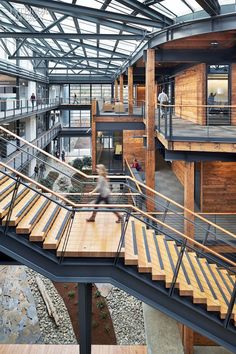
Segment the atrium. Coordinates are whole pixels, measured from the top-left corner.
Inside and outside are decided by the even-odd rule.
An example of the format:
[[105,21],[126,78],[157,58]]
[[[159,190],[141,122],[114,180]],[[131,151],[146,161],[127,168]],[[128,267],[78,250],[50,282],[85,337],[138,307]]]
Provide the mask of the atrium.
[[236,0],[0,0],[0,353],[13,353],[148,354],[236,353],[236,221]]

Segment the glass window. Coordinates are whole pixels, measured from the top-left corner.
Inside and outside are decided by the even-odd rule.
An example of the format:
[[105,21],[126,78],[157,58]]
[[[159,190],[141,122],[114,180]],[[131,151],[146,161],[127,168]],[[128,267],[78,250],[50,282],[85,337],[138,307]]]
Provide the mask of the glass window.
[[229,65],[208,65],[207,86],[207,106],[208,104],[207,112],[207,125],[226,125],[230,124],[230,110],[228,106],[230,104],[229,99]]
[[123,131],[97,131],[97,159],[96,163],[98,164],[100,163],[105,165],[109,172],[121,172],[123,169]]

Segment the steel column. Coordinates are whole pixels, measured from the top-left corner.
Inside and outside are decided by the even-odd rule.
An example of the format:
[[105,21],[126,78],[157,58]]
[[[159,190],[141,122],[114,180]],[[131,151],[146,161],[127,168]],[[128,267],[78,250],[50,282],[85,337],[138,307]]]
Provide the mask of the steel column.
[[91,329],[92,307],[92,284],[90,283],[80,283],[78,287],[79,297],[79,318],[80,340],[80,353],[83,354],[91,354]]

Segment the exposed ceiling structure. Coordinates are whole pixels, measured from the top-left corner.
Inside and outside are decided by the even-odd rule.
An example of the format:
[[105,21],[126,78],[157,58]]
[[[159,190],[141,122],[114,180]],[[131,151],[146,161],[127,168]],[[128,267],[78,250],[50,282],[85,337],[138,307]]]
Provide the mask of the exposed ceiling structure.
[[141,47],[147,43],[157,32],[175,24],[183,16],[200,12],[204,17],[216,16],[221,13],[221,5],[235,2],[226,0],[110,0],[65,0],[61,1],[51,0],[0,0],[0,47],[7,52],[8,57],[13,60],[31,60],[35,69],[46,67],[49,75],[63,75],[98,76],[115,78],[121,67],[126,65]]

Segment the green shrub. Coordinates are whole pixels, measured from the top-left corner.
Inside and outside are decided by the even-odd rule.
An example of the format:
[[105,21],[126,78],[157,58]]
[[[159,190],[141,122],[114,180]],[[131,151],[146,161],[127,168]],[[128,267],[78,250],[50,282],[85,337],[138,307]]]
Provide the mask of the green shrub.
[[99,290],[96,290],[95,294],[94,295],[95,298],[97,298],[101,296],[101,294]]
[[103,309],[105,306],[105,302],[102,300],[98,301],[97,301],[96,305],[98,309]]
[[71,298],[71,299],[75,297],[75,291],[72,290],[68,292],[68,297]]
[[84,165],[83,164],[83,160],[79,158],[78,158],[74,160],[73,163],[73,167],[81,171]]
[[101,311],[100,316],[101,319],[107,319],[108,317],[108,313]]

